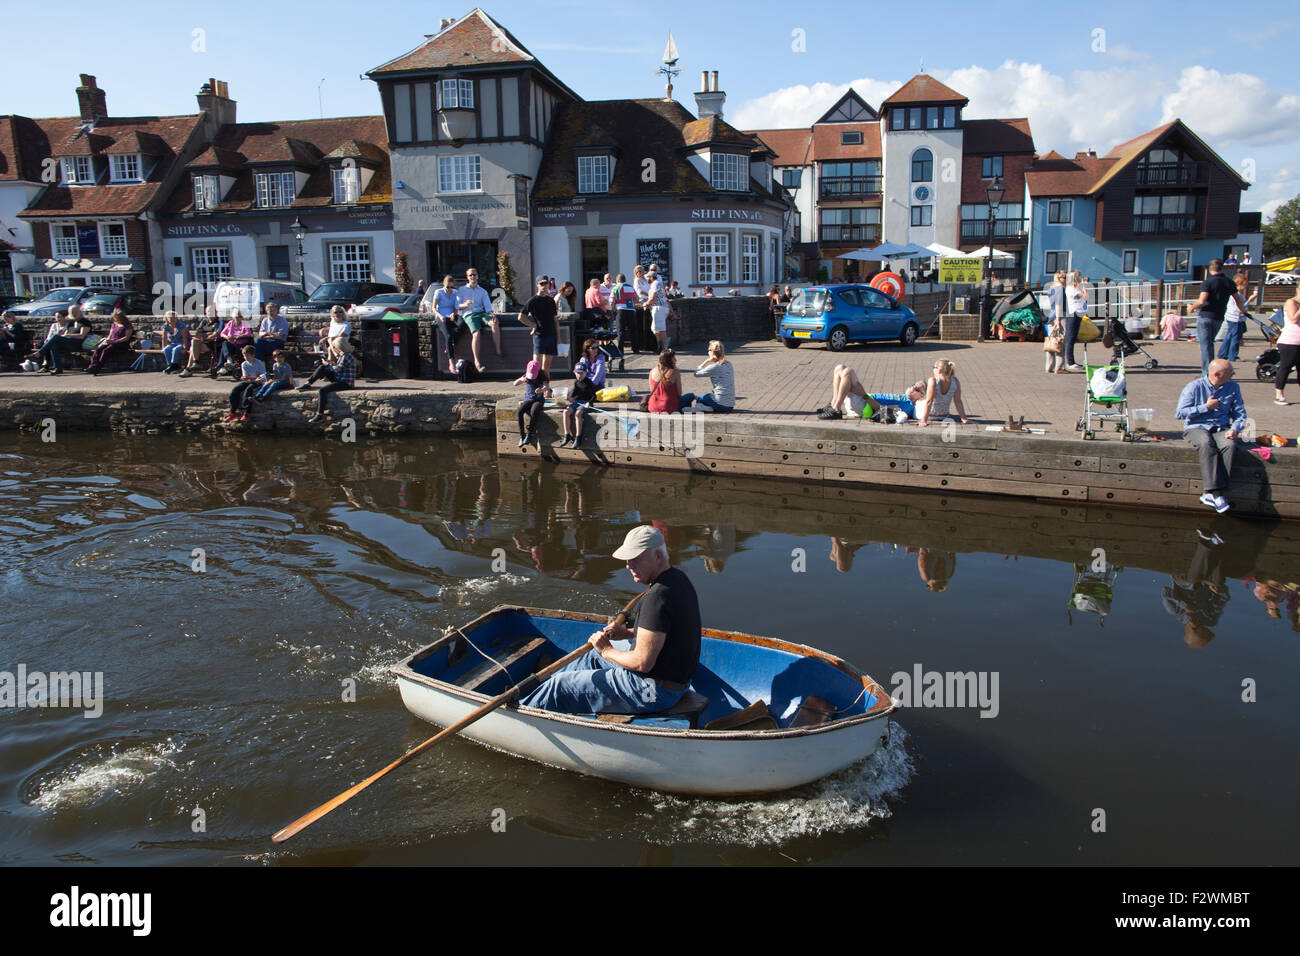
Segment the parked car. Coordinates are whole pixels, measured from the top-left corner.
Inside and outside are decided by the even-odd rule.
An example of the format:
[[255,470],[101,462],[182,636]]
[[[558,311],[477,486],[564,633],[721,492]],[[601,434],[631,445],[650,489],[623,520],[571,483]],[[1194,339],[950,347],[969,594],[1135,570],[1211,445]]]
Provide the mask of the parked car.
[[398,291],[394,285],[383,283],[355,281],[325,282],[317,288],[306,301],[282,307],[282,314],[289,316],[329,312],[333,306],[338,305],[348,308],[365,302],[376,295]]
[[356,318],[374,318],[391,311],[414,315],[420,312],[421,293],[415,292],[407,294],[398,292],[375,295],[360,305],[355,305],[348,311]]
[[281,280],[253,278],[249,279],[230,278],[220,281],[213,290],[211,302],[220,317],[228,318],[236,307],[246,317],[255,317],[260,314],[262,305],[273,302],[278,303],[283,311],[289,306],[307,301],[307,297],[298,285]]
[[8,294],[0,294],[0,314],[15,306],[20,305],[24,305],[32,301],[33,297],[28,295]]
[[85,300],[81,305],[85,316],[109,316],[118,308],[129,315],[149,315],[152,311],[154,297],[147,293],[118,291],[96,294]]
[[913,346],[919,334],[919,325],[914,313],[883,292],[863,284],[817,285],[798,290],[789,304],[780,325],[780,335],[786,348],[795,348],[807,341],[825,342],[832,351],[843,351],[850,342],[897,340],[904,346]]
[[39,298],[30,302],[6,308],[5,314],[14,313],[18,318],[52,316],[59,311],[64,311],[74,304],[80,303],[97,294],[111,293],[117,290],[100,287],[85,287],[73,286],[51,290]]

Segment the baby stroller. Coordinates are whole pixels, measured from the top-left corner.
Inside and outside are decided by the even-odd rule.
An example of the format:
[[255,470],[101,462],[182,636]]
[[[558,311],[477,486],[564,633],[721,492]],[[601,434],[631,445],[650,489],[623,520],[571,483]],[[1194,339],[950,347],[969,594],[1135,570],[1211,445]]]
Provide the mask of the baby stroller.
[[620,336],[619,331],[597,327],[589,329],[589,334],[596,341],[598,349],[606,358],[608,370],[614,370],[614,361],[618,362],[618,371],[622,372],[625,368],[624,355],[618,343]]
[[1115,359],[1111,365],[1089,365],[1087,354],[1087,343],[1083,343],[1083,358],[1085,385],[1085,400],[1083,414],[1075,426],[1084,440],[1095,438],[1096,426],[1113,421],[1124,442],[1134,440],[1127,398],[1127,389],[1123,349],[1117,349]]
[[1145,369],[1154,369],[1158,367],[1158,361],[1142,347],[1135,343],[1125,327],[1124,323],[1117,319],[1111,318],[1107,320],[1114,344],[1115,361],[1119,362],[1123,358],[1131,357],[1139,352],[1146,356]]
[[1257,324],[1270,346],[1255,358],[1257,380],[1272,382],[1275,378],[1279,355],[1276,343],[1282,332],[1281,323],[1284,319],[1283,310],[1279,308],[1270,318],[1262,319],[1247,312],[1247,317]]

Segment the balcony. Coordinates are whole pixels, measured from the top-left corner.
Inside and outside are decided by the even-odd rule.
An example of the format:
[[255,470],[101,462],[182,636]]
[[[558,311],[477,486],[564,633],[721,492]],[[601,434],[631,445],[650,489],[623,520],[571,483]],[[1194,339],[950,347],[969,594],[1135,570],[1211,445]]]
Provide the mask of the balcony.
[[[994,227],[995,241],[1024,241],[1027,237],[1027,228],[1022,220],[995,220]],[[988,243],[989,225],[987,219],[962,219],[961,224],[961,242],[966,243],[971,242]]]
[[1200,186],[1208,185],[1209,175],[1209,162],[1195,162],[1193,163],[1160,163],[1137,165],[1136,170],[1136,186],[1141,187],[1167,187]]
[[1201,232],[1199,216],[1195,214],[1141,214],[1134,216],[1133,231],[1135,235],[1195,235]]
[[831,177],[822,179],[820,185],[820,198],[824,200],[855,199],[878,199],[882,197],[883,185],[883,178],[879,176],[867,177]]
[[820,235],[820,241],[824,243],[857,243],[874,242],[880,239],[880,225],[876,224],[868,225],[822,225]]

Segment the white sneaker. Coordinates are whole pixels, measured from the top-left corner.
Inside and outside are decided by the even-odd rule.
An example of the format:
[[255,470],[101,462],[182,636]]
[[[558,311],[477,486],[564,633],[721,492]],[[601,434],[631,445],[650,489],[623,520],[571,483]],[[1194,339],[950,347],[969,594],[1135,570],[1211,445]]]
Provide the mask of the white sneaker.
[[1199,500],[1202,503],[1217,510],[1216,496],[1208,492],[1201,495]]
[[1217,495],[1213,497],[1213,506],[1218,513],[1222,514],[1227,512],[1231,507],[1228,501],[1222,496]]

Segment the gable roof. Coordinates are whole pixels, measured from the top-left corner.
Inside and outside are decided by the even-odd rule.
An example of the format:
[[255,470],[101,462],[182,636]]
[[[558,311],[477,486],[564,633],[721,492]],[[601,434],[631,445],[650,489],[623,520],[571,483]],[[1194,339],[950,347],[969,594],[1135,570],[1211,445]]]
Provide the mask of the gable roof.
[[47,156],[80,155],[110,155],[141,152],[157,161],[144,163],[145,181],[141,183],[80,186],[53,185],[46,188],[19,216],[23,218],[95,216],[133,216],[145,211],[159,199],[158,190],[202,121],[201,114],[179,116],[100,118],[89,132],[83,132],[83,122],[77,117],[30,120],[45,136],[32,135],[29,140],[39,155],[30,160],[24,154],[24,163],[35,162],[36,166]]
[[879,118],[877,113],[855,90],[851,88],[829,108],[814,124],[846,122],[870,122]]
[[193,176],[199,171],[217,166],[236,180],[213,212],[240,212],[256,208],[256,167],[263,164],[291,162],[309,172],[308,178],[288,208],[306,208],[333,205],[332,160],[356,158],[376,169],[358,204],[391,203],[391,173],[387,150],[379,143],[387,143],[386,127],[382,115],[293,121],[232,124],[222,125],[212,145],[187,165],[190,174],[179,183],[163,209],[166,214],[193,213]]
[[1115,164],[1094,186],[1094,190],[1103,188],[1118,172],[1143,156],[1148,149],[1171,133],[1176,131],[1184,135],[1202,150],[1211,162],[1215,162],[1235,179],[1243,189],[1249,188],[1249,183],[1242,177],[1197,135],[1178,118],[1172,121],[1115,146],[1106,154],[1106,158],[1116,160]]
[[998,153],[1034,153],[1034,146],[1028,118],[1010,118],[1006,119],[989,119],[963,120],[963,152],[967,154]]
[[437,33],[427,36],[424,42],[412,50],[369,71],[368,76],[385,74],[500,64],[537,62],[535,57],[512,34],[477,7],[467,15],[456,20]]
[[758,139],[768,147],[775,156],[773,163],[777,166],[802,166],[811,162],[811,129],[765,129],[744,131],[749,135]]
[[931,103],[950,102],[965,105],[969,103],[968,99],[927,74],[918,74],[905,83],[902,87],[882,102],[882,106],[918,103]]
[[[574,102],[560,106],[553,121],[550,144],[543,156],[532,193],[534,200],[551,201],[577,197],[577,165],[575,151],[596,142],[613,143],[619,157],[614,166],[608,192],[593,198],[620,197],[656,198],[715,193],[711,184],[686,157],[692,146],[711,141],[733,142],[759,148],[765,145],[714,116],[698,121],[679,102],[660,99]],[[654,160],[656,174],[654,183],[642,181],[643,160]],[[772,199],[773,193],[751,179],[752,195]],[[728,137],[710,140],[709,136]]]

